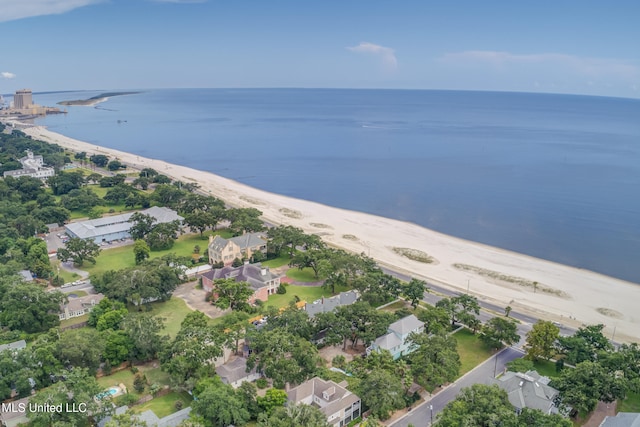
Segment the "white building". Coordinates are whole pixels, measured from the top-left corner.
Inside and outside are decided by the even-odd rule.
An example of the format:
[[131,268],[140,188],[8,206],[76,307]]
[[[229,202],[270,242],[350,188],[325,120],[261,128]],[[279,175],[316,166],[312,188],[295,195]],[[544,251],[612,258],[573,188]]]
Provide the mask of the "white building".
[[[71,223],[65,226],[65,231],[69,236],[84,239],[91,239],[96,243],[107,242],[131,237],[129,231],[132,225],[129,221],[134,212],[133,212],[90,220]],[[180,216],[174,211],[165,207],[157,207],[155,206],[139,212],[155,218],[154,224],[171,222],[177,220],[181,222],[184,218]]]
[[33,152],[29,150],[26,150],[27,156],[20,159],[19,160],[22,165],[22,169],[7,171],[4,172],[4,177],[10,176],[16,178],[23,176],[28,176],[41,179],[45,179],[55,175],[55,170],[50,167],[45,167],[42,155],[34,156]]

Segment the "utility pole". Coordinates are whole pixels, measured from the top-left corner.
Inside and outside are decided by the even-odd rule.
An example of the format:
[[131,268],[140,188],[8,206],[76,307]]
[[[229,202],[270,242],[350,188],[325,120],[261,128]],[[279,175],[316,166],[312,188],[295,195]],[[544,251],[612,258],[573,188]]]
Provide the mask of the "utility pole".
[[431,404],[429,405],[430,413],[430,420],[431,418],[430,424],[433,424],[433,405]]
[[494,378],[496,377],[497,371],[497,366],[498,356],[499,352],[497,352],[495,356],[494,373]]

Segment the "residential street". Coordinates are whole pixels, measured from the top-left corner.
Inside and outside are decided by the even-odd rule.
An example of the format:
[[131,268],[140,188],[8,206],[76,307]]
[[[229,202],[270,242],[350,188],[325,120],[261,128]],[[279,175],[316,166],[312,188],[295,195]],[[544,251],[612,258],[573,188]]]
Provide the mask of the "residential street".
[[461,389],[478,383],[485,384],[490,384],[490,380],[494,377],[494,373],[502,372],[508,362],[522,356],[523,352],[514,348],[508,347],[495,355],[437,394],[420,406],[407,413],[408,415],[392,424],[393,427],[407,427],[410,423],[417,427],[423,427],[431,425],[431,416],[435,420],[438,413],[452,400],[453,400]]

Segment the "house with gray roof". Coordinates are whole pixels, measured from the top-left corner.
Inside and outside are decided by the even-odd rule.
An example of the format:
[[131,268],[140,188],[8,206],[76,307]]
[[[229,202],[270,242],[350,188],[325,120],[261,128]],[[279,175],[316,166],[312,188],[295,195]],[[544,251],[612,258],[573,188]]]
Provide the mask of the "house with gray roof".
[[234,388],[238,388],[244,382],[253,382],[261,377],[260,373],[256,371],[255,367],[247,373],[247,359],[243,357],[236,357],[235,359],[215,368],[216,372],[224,384],[229,384]]
[[207,292],[214,294],[215,290],[214,284],[215,280],[232,278],[239,282],[248,282],[254,292],[247,302],[253,304],[258,299],[266,302],[269,296],[275,294],[280,284],[280,276],[271,272],[269,268],[261,265],[261,263],[257,263],[251,264],[247,262],[239,267],[226,266],[218,269],[214,269],[205,273],[201,276],[203,289]]
[[[183,409],[166,416],[167,417],[160,418],[150,409],[135,415],[138,420],[144,422],[149,427],[178,427],[184,420],[188,419],[191,411],[191,406]],[[127,406],[116,407],[114,411],[115,415],[120,415],[126,413],[129,407]],[[104,427],[112,418],[110,415],[98,421],[98,427]]]
[[239,259],[251,258],[257,252],[266,253],[267,247],[267,241],[265,233],[245,233],[247,234],[226,239],[218,235],[210,237],[208,249],[209,262],[211,265],[222,262],[225,266],[231,265],[236,258]]
[[68,297],[68,300],[61,305],[59,315],[60,321],[82,316],[89,313],[104,297],[104,295],[99,293],[97,294],[91,294],[80,297]]
[[602,422],[599,427],[640,427],[640,413],[619,412],[614,416],[606,416]]
[[546,414],[561,414],[559,410],[554,404],[554,400],[559,393],[559,391],[548,385],[549,379],[540,375],[535,371],[529,371],[525,373],[513,372],[509,371],[500,377],[492,381],[507,392],[509,401],[519,413],[524,408],[536,409],[540,410]]
[[386,350],[390,352],[395,360],[404,355],[411,353],[415,348],[408,340],[410,333],[420,333],[424,331],[424,322],[419,321],[416,316],[412,314],[401,319],[393,323],[389,326],[387,334],[379,337],[366,349],[367,354],[376,351]]
[[346,381],[339,383],[328,381],[315,377],[288,391],[287,394],[288,402],[295,404],[303,404],[315,406],[326,416],[328,423],[334,427],[343,427],[353,420],[357,419],[361,414],[361,401],[359,397],[346,389]]
[[29,270],[20,270],[18,273],[22,278],[24,282],[31,282],[34,280],[33,276]]
[[26,346],[26,341],[24,340],[21,340],[13,342],[6,344],[4,344],[0,345],[0,352],[8,350],[15,352],[22,350],[27,347]]
[[306,303],[303,309],[307,312],[310,318],[313,318],[317,313],[330,312],[339,306],[346,305],[350,305],[356,302],[359,297],[359,293],[354,290],[351,291],[341,292],[340,294],[327,298],[323,297],[310,303]]
[[[98,244],[131,237],[129,231],[132,225],[129,221],[134,212],[104,217],[91,220],[75,222],[65,225],[65,231],[68,236],[84,239],[90,239]],[[155,218],[154,224],[166,223],[176,221],[182,222],[185,219],[179,215],[174,210],[164,207],[154,206],[139,212]]]

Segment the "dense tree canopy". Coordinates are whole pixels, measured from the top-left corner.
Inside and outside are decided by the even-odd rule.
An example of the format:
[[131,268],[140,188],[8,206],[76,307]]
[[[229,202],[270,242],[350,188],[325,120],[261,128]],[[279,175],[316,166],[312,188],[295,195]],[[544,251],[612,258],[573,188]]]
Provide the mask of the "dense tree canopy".
[[554,355],[556,342],[559,336],[559,328],[549,321],[541,320],[534,324],[532,328],[527,334],[525,347],[526,353],[526,358],[535,361],[541,358],[548,359]]
[[88,261],[95,265],[96,261],[96,257],[100,254],[101,250],[98,244],[96,244],[92,239],[83,239],[75,237],[71,237],[67,242],[63,248],[59,248],[57,252],[57,257],[60,261],[65,262],[71,260],[77,266],[83,266],[84,261]]
[[61,304],[64,299],[64,295],[59,292],[45,292],[41,286],[31,283],[19,283],[4,289],[0,298],[0,324],[5,327],[12,330],[20,330],[28,333],[41,332],[46,331],[53,327],[59,325],[58,312]]

